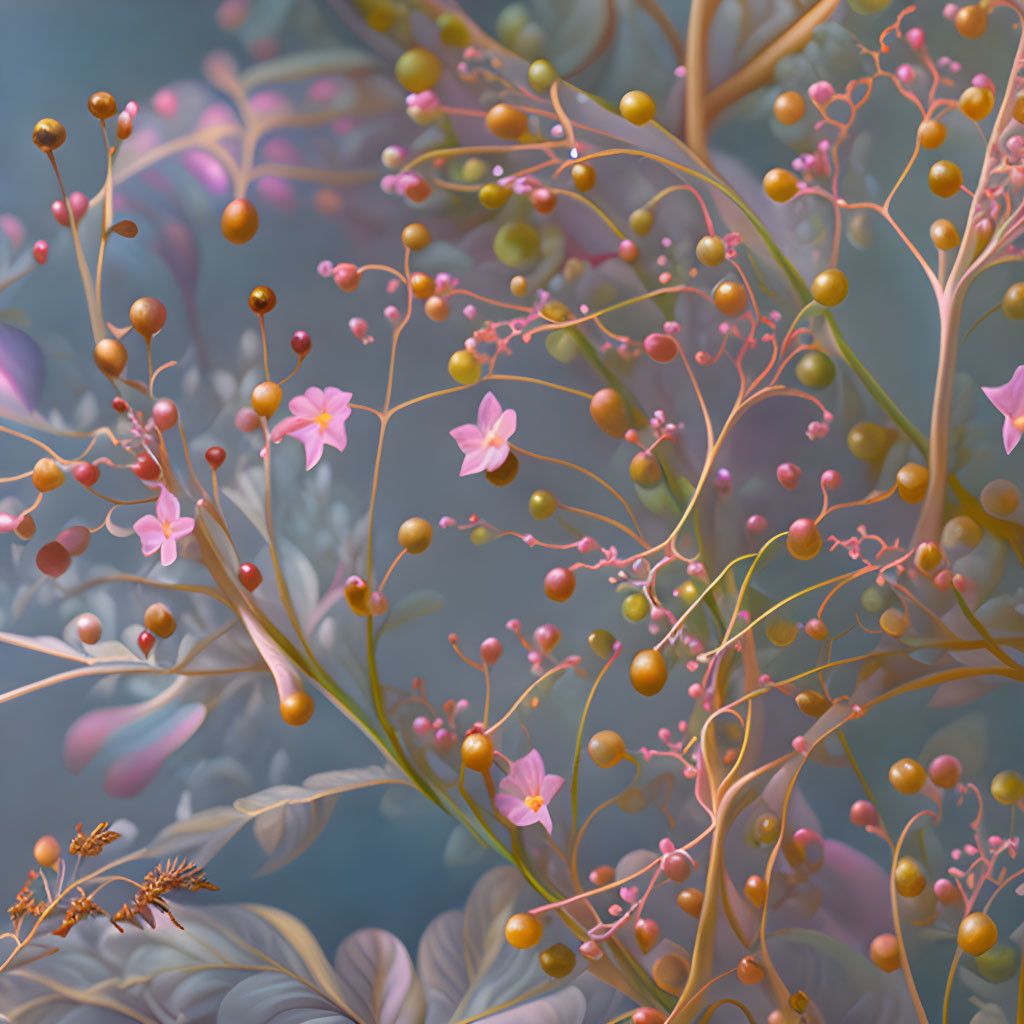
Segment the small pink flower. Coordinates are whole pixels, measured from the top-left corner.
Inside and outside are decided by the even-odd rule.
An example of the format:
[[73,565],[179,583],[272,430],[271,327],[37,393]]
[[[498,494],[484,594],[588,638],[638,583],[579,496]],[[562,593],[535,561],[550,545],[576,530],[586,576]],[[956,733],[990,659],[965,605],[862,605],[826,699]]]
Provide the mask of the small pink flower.
[[492,471],[499,468],[507,459],[510,451],[508,440],[516,430],[517,414],[513,409],[504,410],[492,392],[487,392],[479,406],[477,424],[466,424],[453,429],[450,433],[465,456],[460,472],[460,476]]
[[344,424],[351,414],[349,404],[352,394],[333,387],[323,389],[314,386],[289,401],[289,409],[292,414],[275,426],[271,434],[271,440],[277,444],[287,435],[291,434],[305,446],[307,471],[311,469],[320,461],[326,443],[343,452],[348,441]]
[[1006,453],[1010,454],[1018,444],[1024,432],[1024,365],[1020,365],[1015,371],[1012,377],[1006,384],[996,387],[984,387],[980,389],[1004,417],[1002,436]]
[[195,522],[192,517],[181,517],[180,512],[180,501],[162,484],[155,508],[155,515],[145,515],[136,522],[133,528],[141,540],[142,554],[147,557],[160,551],[162,565],[167,566],[173,563],[177,556],[177,541],[192,533]]
[[509,774],[499,783],[499,793],[494,799],[499,812],[515,825],[523,827],[539,822],[550,834],[552,830],[552,820],[547,806],[564,784],[564,777],[546,773],[541,754],[534,748],[524,757],[511,763]]

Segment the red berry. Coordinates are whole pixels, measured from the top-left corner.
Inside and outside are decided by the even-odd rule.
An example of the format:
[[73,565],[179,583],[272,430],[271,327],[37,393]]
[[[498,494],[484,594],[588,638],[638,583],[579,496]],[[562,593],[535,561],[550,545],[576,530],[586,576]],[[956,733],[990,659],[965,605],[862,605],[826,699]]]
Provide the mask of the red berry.
[[81,462],[75,464],[72,472],[75,479],[84,486],[91,487],[98,481],[100,474],[99,468],[94,464],[87,462]]
[[213,470],[219,469],[226,459],[226,452],[221,446],[212,446],[206,450],[205,455],[206,460]]
[[127,402],[124,398],[117,396],[111,401],[112,408],[117,412],[123,414],[129,412],[129,406]]
[[132,467],[133,471],[140,479],[147,480],[156,480],[160,475],[160,466],[156,461],[149,453],[144,451],[137,458]]
[[37,240],[33,247],[33,256],[36,262],[41,265],[46,263],[48,256],[48,245],[46,241],[42,240]]
[[152,416],[155,424],[162,431],[167,431],[174,427],[178,421],[178,411],[175,404],[171,399],[163,398],[156,401],[152,410]]
[[291,342],[291,346],[296,354],[300,356],[304,356],[310,351],[312,342],[309,333],[302,330],[298,330],[292,335]]
[[261,573],[257,566],[250,563],[244,563],[240,565],[238,573],[240,581],[247,590],[251,592],[258,588],[262,582],[263,578]]
[[69,568],[71,561],[71,555],[60,543],[55,540],[42,546],[37,553],[36,558],[37,567],[43,574],[55,578],[60,576]]
[[144,655],[148,656],[155,644],[156,640],[155,635],[147,630],[140,631],[137,641],[138,645]]

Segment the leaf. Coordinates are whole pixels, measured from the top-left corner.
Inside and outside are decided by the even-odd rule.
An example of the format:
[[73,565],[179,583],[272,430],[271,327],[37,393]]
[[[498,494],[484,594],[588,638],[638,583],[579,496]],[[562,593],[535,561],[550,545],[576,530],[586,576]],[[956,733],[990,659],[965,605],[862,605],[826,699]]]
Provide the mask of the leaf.
[[419,590],[408,595],[398,602],[381,627],[378,635],[390,630],[396,629],[426,615],[430,614],[443,608],[443,600],[440,594],[431,590]]
[[133,221],[129,219],[124,219],[112,225],[110,231],[126,238],[134,238],[138,233],[138,225]]
[[328,771],[308,777],[301,786],[283,785],[270,788],[240,799],[234,803],[234,810],[250,818],[255,818],[254,831],[261,848],[270,858],[260,871],[261,875],[275,870],[297,857],[309,847],[327,823],[341,794],[370,786],[392,783],[409,784],[406,777],[390,766],[372,766],[368,768]]
[[376,1024],[421,1024],[426,1007],[423,991],[406,947],[393,934],[380,929],[366,928],[358,931],[347,937],[337,948],[334,964],[346,990],[347,1002],[363,1021],[372,1021]]

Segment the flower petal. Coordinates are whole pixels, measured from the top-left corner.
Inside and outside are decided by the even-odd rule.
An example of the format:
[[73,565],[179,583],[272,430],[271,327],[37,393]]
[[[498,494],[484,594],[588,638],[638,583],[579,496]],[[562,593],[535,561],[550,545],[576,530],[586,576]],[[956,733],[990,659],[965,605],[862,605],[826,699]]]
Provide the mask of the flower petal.
[[160,490],[160,494],[156,503],[156,518],[162,522],[175,520],[180,516],[180,504],[178,498],[165,487],[161,485]]
[[460,449],[465,455],[482,447],[483,441],[483,435],[477,427],[471,424],[467,424],[455,428],[449,431],[450,435],[455,439]]
[[482,434],[489,432],[502,414],[502,407],[493,392],[488,391],[481,401],[478,411],[478,419],[477,424]]
[[491,450],[482,448],[470,452],[465,455],[460,471],[460,477],[470,475],[489,470],[490,464]]

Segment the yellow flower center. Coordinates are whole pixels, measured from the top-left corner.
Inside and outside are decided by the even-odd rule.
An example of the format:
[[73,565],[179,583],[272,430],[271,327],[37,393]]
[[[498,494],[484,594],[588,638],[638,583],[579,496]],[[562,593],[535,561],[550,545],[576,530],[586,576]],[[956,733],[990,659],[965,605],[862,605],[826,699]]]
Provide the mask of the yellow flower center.
[[172,525],[171,521],[163,521],[161,524],[165,538],[170,538]]
[[1024,432],[1024,414],[1020,414],[1011,421],[1015,429]]
[[503,438],[494,431],[493,430],[488,432],[484,439],[484,447],[488,448],[501,446],[506,443]]
[[524,801],[531,811],[536,812],[544,805],[543,798],[539,795],[531,795],[526,797]]
[[315,418],[315,422],[319,425],[321,433],[325,432],[328,425],[334,417],[328,412],[324,411]]

